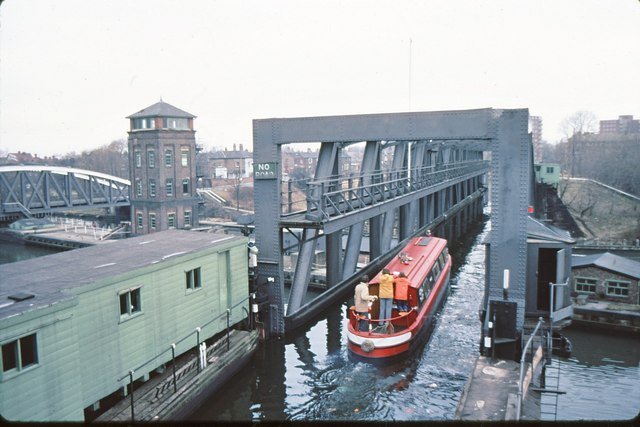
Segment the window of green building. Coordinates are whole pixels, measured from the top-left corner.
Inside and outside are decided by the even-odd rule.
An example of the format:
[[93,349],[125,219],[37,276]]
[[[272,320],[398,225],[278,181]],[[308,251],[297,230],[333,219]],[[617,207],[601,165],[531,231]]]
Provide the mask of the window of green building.
[[120,313],[121,317],[127,317],[135,314],[141,312],[141,288],[139,287],[124,291],[119,293]]
[[5,372],[16,369],[18,371],[38,363],[37,339],[35,333],[34,333],[6,343],[1,345],[2,353],[2,365],[3,372]]
[[186,284],[186,290],[193,290],[198,289],[202,287],[201,280],[201,271],[200,267],[193,269],[185,272]]
[[189,185],[190,181],[188,178],[182,180],[182,190],[183,194],[189,194]]
[[184,226],[186,227],[190,227],[191,225],[191,211],[185,211],[184,214]]
[[168,227],[171,228],[175,228],[175,220],[176,216],[175,213],[169,213],[167,217]]
[[137,227],[138,229],[142,229],[143,227],[143,214],[141,213],[137,213]]
[[137,167],[141,167],[142,163],[141,158],[141,152],[137,150],[134,152],[135,162],[135,166]]
[[167,167],[171,167],[173,163],[173,150],[169,149],[166,149],[164,159],[165,157],[165,166]]
[[153,150],[149,150],[148,153],[148,167],[150,168],[154,168],[155,166],[155,151]]
[[149,216],[149,225],[150,229],[155,230],[157,226],[156,214],[154,213],[150,213]]

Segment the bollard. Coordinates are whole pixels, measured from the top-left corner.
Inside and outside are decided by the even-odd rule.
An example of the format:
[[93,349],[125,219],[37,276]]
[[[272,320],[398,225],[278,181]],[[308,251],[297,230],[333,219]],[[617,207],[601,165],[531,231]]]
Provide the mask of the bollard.
[[131,416],[131,422],[135,421],[134,414],[134,394],[133,379],[133,375],[134,371],[130,369],[129,373],[130,381],[130,396]]
[[[196,331],[197,337],[197,344],[196,348],[198,349],[199,352],[200,342],[200,334],[201,328],[199,327],[197,327],[195,331]],[[199,373],[201,369],[200,367],[200,363],[197,363],[198,370],[198,374]]]
[[176,347],[175,343],[171,343],[172,355],[172,363],[173,377],[174,393],[177,392],[176,368],[175,363],[175,351]]
[[229,351],[230,345],[229,338],[230,318],[230,309],[227,309],[226,313],[227,325],[226,335],[227,337],[227,351]]

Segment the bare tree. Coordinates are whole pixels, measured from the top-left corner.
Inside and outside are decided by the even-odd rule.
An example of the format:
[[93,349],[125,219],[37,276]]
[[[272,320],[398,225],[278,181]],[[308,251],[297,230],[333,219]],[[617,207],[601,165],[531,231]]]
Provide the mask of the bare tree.
[[569,161],[568,165],[571,176],[576,176],[576,164],[581,154],[580,151],[580,145],[577,140],[579,136],[596,130],[597,119],[594,113],[586,110],[581,110],[562,120],[560,127],[567,141],[567,150],[566,154]]
[[129,178],[129,167],[126,141],[122,140],[111,141],[111,143],[89,151],[84,151],[80,154],[73,152],[68,153],[61,158],[59,162],[61,165],[100,172],[124,178]]
[[587,110],[579,110],[570,116],[565,118],[561,123],[560,128],[567,140],[574,135],[579,134],[596,131],[598,122],[595,114]]

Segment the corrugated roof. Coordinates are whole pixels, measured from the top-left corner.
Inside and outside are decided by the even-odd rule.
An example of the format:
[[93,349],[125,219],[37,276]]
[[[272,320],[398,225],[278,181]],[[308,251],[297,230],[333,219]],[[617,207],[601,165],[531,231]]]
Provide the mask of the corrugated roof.
[[595,266],[615,272],[637,279],[640,279],[640,262],[639,262],[623,257],[607,252],[603,253],[585,256],[572,255],[572,267],[576,267]]
[[160,101],[127,117],[128,118],[156,117],[164,117],[187,118],[194,118],[197,117],[185,111],[171,105],[161,100]]
[[[233,236],[181,230],[168,230],[147,235],[107,242],[103,244],[2,265],[0,277],[0,319],[49,306],[59,302],[75,298],[68,290],[92,284],[109,277],[113,277],[152,265],[170,261],[185,255],[233,241],[247,238],[240,236]],[[12,301],[8,297],[21,292],[35,294],[33,298],[8,304]]]

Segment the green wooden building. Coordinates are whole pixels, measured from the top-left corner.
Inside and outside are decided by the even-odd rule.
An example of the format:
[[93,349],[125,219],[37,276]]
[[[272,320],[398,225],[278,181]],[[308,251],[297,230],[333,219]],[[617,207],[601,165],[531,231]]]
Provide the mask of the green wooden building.
[[535,163],[534,168],[535,178],[536,182],[550,185],[557,188],[560,181],[561,174],[560,165],[556,163]]
[[155,369],[172,360],[171,345],[175,343],[177,356],[227,328],[226,312],[229,308],[231,325],[246,319],[249,310],[248,293],[247,242],[245,237],[176,230],[169,230],[0,266],[0,346],[2,354],[0,380],[0,415],[10,421],[83,421],[87,410],[98,408],[102,399],[115,393],[125,394],[129,371],[134,370],[134,380],[145,380]]

